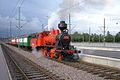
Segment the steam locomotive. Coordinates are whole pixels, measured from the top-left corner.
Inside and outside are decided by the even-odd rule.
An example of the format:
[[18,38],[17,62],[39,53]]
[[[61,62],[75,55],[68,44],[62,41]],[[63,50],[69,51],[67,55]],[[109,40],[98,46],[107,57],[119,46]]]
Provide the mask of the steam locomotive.
[[70,45],[71,40],[71,36],[68,34],[67,23],[66,25],[65,21],[60,21],[59,25],[58,23],[58,28],[61,30],[55,29],[49,31],[45,31],[38,33],[33,34],[26,36],[22,36],[18,38],[14,38],[10,40],[10,44],[15,45],[21,46],[21,47],[23,46],[31,48],[36,48],[37,50],[41,50],[41,51],[45,57],[46,56],[53,58],[56,58],[60,60],[68,59],[73,60],[78,60],[79,58],[78,53],[80,53],[80,51],[75,49],[77,48],[73,47],[75,46]]

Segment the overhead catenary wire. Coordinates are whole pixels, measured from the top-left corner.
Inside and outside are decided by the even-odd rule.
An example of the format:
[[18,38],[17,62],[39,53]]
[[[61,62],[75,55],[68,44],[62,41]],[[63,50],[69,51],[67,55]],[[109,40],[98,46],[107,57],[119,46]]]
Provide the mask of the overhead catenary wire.
[[20,6],[21,7],[22,6],[25,0],[18,0],[14,8],[13,7],[13,11],[12,9],[10,13],[11,13],[9,16],[9,38],[12,38],[12,22],[14,21],[12,21],[14,18],[16,13]]
[[9,38],[12,38],[12,19],[14,16],[17,10],[17,8],[19,4],[21,1],[22,0],[18,0],[15,7],[14,6],[13,10],[10,11],[12,11],[10,16],[8,17],[10,18],[9,21],[10,19],[9,28],[10,26],[9,31]]
[[18,8],[22,6],[25,0],[18,0],[16,5],[13,9],[11,13],[11,17],[14,17],[16,13]]
[[21,0],[18,0],[16,5],[13,9],[11,13],[11,17],[13,17],[16,12],[18,5]]

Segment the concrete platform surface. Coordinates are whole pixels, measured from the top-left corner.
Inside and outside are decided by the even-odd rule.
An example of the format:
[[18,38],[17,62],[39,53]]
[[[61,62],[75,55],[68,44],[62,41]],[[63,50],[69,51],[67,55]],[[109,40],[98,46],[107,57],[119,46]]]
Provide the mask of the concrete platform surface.
[[3,54],[1,47],[1,44],[0,46],[0,80],[12,80],[10,77],[10,76],[6,62],[6,61]]
[[[112,47],[111,45],[111,47],[107,47],[106,45],[106,47],[98,46],[88,46],[90,45],[86,43],[86,45],[79,45],[83,43],[73,43],[72,46],[73,44],[76,48],[81,50],[83,54],[93,55],[98,56],[106,57],[113,58],[120,59],[120,47],[119,46],[120,44],[116,44],[117,46],[116,47]],[[91,42],[91,44],[92,44],[92,43]],[[99,44],[100,44],[100,43],[99,42]],[[102,44],[102,43],[101,42],[101,44]],[[110,44],[110,43],[109,42],[109,44]],[[112,46],[112,43],[111,44]],[[115,45],[115,44],[114,43],[114,45]]]

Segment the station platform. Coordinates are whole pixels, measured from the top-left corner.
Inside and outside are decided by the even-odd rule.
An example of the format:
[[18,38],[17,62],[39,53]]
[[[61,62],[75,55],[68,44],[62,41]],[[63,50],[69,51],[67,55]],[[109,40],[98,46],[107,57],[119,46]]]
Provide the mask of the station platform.
[[120,59],[120,43],[106,43],[104,47],[103,44],[104,43],[85,43],[87,42],[83,43],[75,42],[77,43],[70,43],[73,45],[78,49],[80,49],[82,54],[92,55],[96,56],[105,57],[111,58]]
[[12,80],[9,72],[5,58],[3,54],[3,52],[0,44],[0,80]]

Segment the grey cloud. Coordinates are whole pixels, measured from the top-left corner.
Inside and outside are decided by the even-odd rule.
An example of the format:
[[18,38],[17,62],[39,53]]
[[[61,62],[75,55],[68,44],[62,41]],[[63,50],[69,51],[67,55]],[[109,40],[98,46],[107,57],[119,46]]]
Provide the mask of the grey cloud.
[[[18,28],[15,26],[18,26],[18,20],[16,20],[16,18],[2,17],[0,17],[0,29],[1,27],[0,31],[1,33],[0,34],[1,36],[5,36],[9,33],[10,27],[10,19],[12,22],[12,32],[14,36],[17,36],[18,34]],[[40,18],[32,18],[32,20],[28,21],[26,20],[25,16],[21,17],[24,18],[25,21],[21,21],[21,27],[23,24],[23,27],[21,29],[21,34],[26,34],[30,33],[39,32],[41,31],[41,23],[39,19]]]
[[98,10],[104,9],[105,5],[106,7],[107,1],[108,0],[63,0],[63,2],[59,5],[60,9],[57,13],[58,13],[60,20],[67,20],[68,18],[68,16],[69,12],[72,16],[73,13],[85,11],[83,10],[87,9],[88,11],[88,7],[90,10],[90,8],[95,9],[100,9]]

